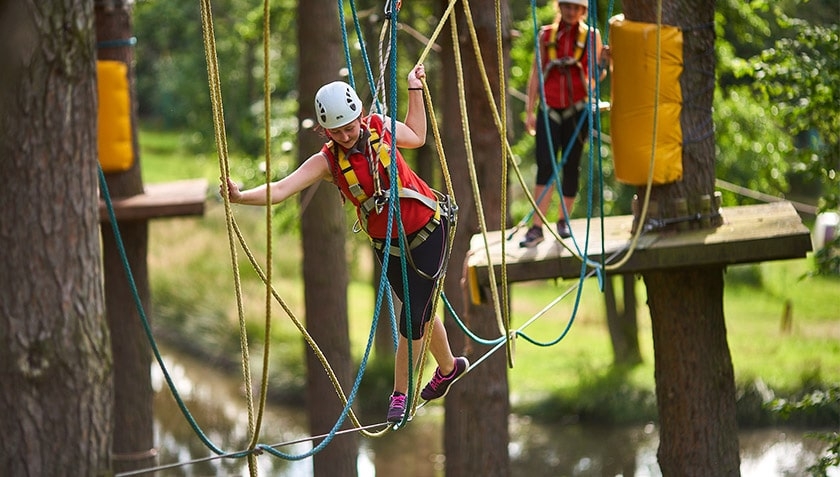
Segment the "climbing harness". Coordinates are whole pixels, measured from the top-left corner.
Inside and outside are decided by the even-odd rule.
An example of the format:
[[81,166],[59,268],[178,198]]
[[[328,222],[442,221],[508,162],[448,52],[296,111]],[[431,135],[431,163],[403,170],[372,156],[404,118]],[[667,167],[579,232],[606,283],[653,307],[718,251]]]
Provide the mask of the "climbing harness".
[[551,120],[558,124],[567,121],[583,110],[586,107],[587,101],[580,101],[567,108],[562,109],[548,108],[548,115]]
[[[572,56],[566,56],[560,57],[558,51],[558,33],[560,29],[560,21],[555,21],[548,30],[548,41],[546,45],[547,61],[543,71],[543,76],[547,77],[550,71],[555,68],[567,76],[571,89],[571,68],[577,67],[582,83],[586,84],[583,65],[580,63],[584,55],[590,34],[593,30],[581,20],[578,25],[578,31]],[[587,101],[581,100],[564,109],[547,108],[549,117],[553,121],[558,124],[570,119],[580,112],[585,108]]]
[[[434,201],[435,213],[429,221],[419,230],[407,236],[406,241],[409,249],[414,249],[425,241],[428,237],[432,235],[440,224],[442,218],[445,218],[448,224],[452,225],[456,224],[458,207],[453,198],[433,189],[437,197],[437,201]],[[383,239],[371,239],[374,247],[378,250],[382,250],[387,242]],[[390,254],[396,256],[400,256],[400,250],[398,246],[391,245],[389,249]],[[411,191],[415,194],[428,198],[418,193]]]
[[[368,136],[362,149],[367,159],[374,187],[371,197],[365,192],[351,163],[346,152],[333,142],[327,144],[327,148],[332,154],[339,169],[347,184],[348,189],[357,202],[362,217],[356,221],[353,227],[354,234],[366,230],[366,220],[370,213],[381,213],[391,198],[391,190],[382,188],[380,177],[380,164],[387,174],[391,164],[391,146],[383,140],[375,127],[366,127],[363,133]],[[431,236],[440,224],[443,216],[451,226],[456,222],[458,208],[453,198],[433,189],[436,198],[431,198],[411,188],[403,187],[402,180],[397,173],[397,197],[417,200],[430,209],[434,211],[433,215],[421,229],[405,237],[408,250],[407,256],[412,267],[419,273],[433,279],[440,275],[442,269],[430,276],[420,270],[413,262],[410,252]],[[387,240],[369,237],[374,248],[381,251],[385,246]],[[395,256],[401,256],[400,246],[390,245],[388,253]]]
[[557,43],[560,22],[557,21],[551,24],[549,36],[550,42],[546,43],[548,63],[546,69],[556,66],[569,66],[579,64],[584,54],[591,28],[582,21],[579,22],[578,31],[578,36],[576,40],[573,56],[569,57],[559,57]]

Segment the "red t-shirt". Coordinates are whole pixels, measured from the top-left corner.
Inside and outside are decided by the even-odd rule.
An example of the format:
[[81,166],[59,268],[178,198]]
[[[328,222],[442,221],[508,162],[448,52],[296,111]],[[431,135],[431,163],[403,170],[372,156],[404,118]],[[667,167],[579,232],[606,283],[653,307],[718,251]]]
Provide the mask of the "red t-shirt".
[[[584,47],[582,56],[577,64],[569,66],[552,67],[544,78],[544,85],[546,104],[550,107],[556,109],[565,109],[587,98],[587,89],[584,79],[588,74],[588,44]],[[575,58],[576,43],[579,33],[580,24],[570,25],[561,20],[557,30],[556,47],[556,59]],[[552,25],[541,27],[540,35],[541,59],[543,72],[550,60],[548,52],[548,45],[551,41]]]
[[[345,198],[355,204],[360,222],[367,220],[366,230],[369,236],[376,239],[386,239],[389,204],[385,205],[380,214],[373,209],[365,220],[360,207],[360,200],[350,192],[348,183],[338,164],[338,160],[334,153],[336,147],[341,147],[330,141],[323,146],[321,152],[328,158],[334,181]],[[400,209],[404,232],[408,235],[420,230],[429,222],[435,212],[421,201],[411,198],[400,198]],[[373,195],[374,186],[368,159],[362,151],[366,150],[363,143],[354,148],[347,158],[366,196],[361,202]],[[407,164],[397,148],[396,156],[397,170],[403,188],[413,189],[423,195],[436,200],[432,190]],[[391,132],[386,129],[382,116],[374,114],[367,117],[362,123],[363,128],[377,131],[384,146],[390,147],[392,140]],[[386,169],[377,156],[376,163],[379,170],[380,188],[387,193],[390,189],[390,166]],[[396,219],[392,224],[392,239],[397,238],[398,229]],[[363,137],[367,136],[363,130]]]

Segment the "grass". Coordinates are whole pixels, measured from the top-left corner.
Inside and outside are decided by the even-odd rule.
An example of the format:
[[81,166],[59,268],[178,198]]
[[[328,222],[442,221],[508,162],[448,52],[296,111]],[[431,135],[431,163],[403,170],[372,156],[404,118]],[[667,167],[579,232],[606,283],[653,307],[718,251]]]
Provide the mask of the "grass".
[[[724,304],[729,344],[740,396],[752,396],[765,388],[780,394],[793,393],[816,384],[840,384],[840,306],[837,301],[840,280],[827,278],[800,278],[813,267],[809,260],[792,260],[731,267],[727,270]],[[584,282],[579,303],[574,292],[524,330],[532,338],[545,343],[560,339],[554,346],[539,347],[519,339],[516,345],[515,366],[509,373],[512,402],[517,410],[546,414],[587,416],[605,412],[612,421],[650,419],[653,390],[653,345],[643,282],[637,281],[639,339],[644,363],[631,369],[614,369],[605,319],[603,298],[594,278]],[[210,200],[204,217],[155,221],[150,224],[149,270],[155,319],[162,334],[195,345],[198,352],[224,356],[237,364],[240,326],[223,208],[219,200]],[[180,136],[143,131],[141,137],[144,180],[152,182],[203,176],[215,184],[219,175],[214,156],[187,154]],[[301,334],[278,305],[273,304],[271,378],[283,398],[299,394],[305,383]],[[273,260],[273,286],[299,320],[304,314],[299,234],[282,221],[275,226]],[[349,295],[352,349],[359,360],[368,337],[375,291],[369,282],[370,249],[361,237],[349,235],[355,267]],[[513,328],[518,327],[577,282],[562,280],[513,284],[511,291]],[[239,258],[245,325],[252,346],[262,343],[265,317],[265,289],[239,249]],[[234,206],[234,214],[258,260],[265,260],[265,209]],[[781,329],[782,315],[789,302],[793,324],[788,332]],[[296,204],[287,204],[280,213],[296,217]],[[389,366],[371,365],[372,373],[390,373]],[[371,380],[390,381],[386,376],[372,376]],[[260,361],[252,355],[255,373]]]

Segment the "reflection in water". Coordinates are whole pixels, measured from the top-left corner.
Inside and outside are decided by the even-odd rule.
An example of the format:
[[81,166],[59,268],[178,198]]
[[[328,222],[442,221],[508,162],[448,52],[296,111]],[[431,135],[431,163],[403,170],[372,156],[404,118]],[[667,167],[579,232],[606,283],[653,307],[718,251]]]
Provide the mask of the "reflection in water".
[[[572,425],[545,425],[526,417],[512,417],[510,424],[511,443],[509,447],[513,477],[602,476],[661,477],[656,457],[658,435],[654,425],[621,428]],[[181,396],[195,420],[210,441],[224,452],[235,452],[247,448],[249,434],[247,408],[241,390],[241,381],[185,356],[167,352],[164,359]],[[443,475],[444,461],[442,450],[442,406],[434,404],[422,409],[405,428],[376,439],[360,439],[359,476],[439,477]],[[804,437],[801,430],[762,429],[740,432],[741,456],[741,473],[743,477],[806,477],[806,467],[813,464],[826,447],[822,442]],[[216,456],[198,438],[175,403],[157,366],[153,366],[153,383],[155,390],[156,440],[159,450],[159,465],[196,461]],[[284,443],[307,437],[306,410],[272,405],[267,408],[263,418],[260,443],[268,444]],[[158,477],[193,476],[249,476],[247,463],[242,459],[213,459],[156,472]],[[312,474],[312,458],[290,461],[264,454],[257,459],[259,476],[306,477]],[[312,449],[311,441],[278,449],[287,454],[299,455]],[[835,469],[829,476],[840,477],[840,470]]]

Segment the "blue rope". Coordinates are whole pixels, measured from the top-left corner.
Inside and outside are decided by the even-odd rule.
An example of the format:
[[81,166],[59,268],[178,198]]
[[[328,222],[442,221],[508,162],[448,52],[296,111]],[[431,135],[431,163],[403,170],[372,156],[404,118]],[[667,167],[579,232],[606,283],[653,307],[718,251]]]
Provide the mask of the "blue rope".
[[[415,387],[413,367],[414,359],[413,340],[413,330],[408,281],[408,272],[407,253],[410,253],[405,242],[405,232],[402,220],[397,220],[398,238],[403,286],[403,294],[404,298],[402,306],[405,313],[407,350],[408,382],[407,396],[413,396]],[[390,191],[388,229],[386,241],[384,248],[386,252],[390,250],[392,223],[394,218],[401,218],[401,206],[399,198],[399,173],[396,160],[397,148],[396,111],[393,111],[391,115],[392,146],[390,150],[391,159],[390,166]],[[396,40],[399,10],[395,8],[390,12],[390,36],[389,73],[391,78],[389,91],[388,104],[397,105],[397,44]],[[405,412],[398,426],[404,426],[408,421],[410,412]],[[392,320],[392,326],[396,326],[396,321]]]
[[[98,169],[99,175],[99,184],[106,206],[110,223],[118,250],[136,308],[141,319],[144,331],[167,384],[180,410],[202,442],[213,452],[220,455],[226,453],[212,443],[194,419],[180,395],[163,360],[154,337],[137,288],[119,229],[114,209],[103,170],[100,165]],[[248,456],[250,452],[245,451],[228,455],[235,458]]]
[[104,40],[96,43],[96,47],[101,49],[106,48],[132,47],[137,44],[137,38],[132,36],[128,38],[122,39]]
[[355,90],[355,80],[352,67],[352,59],[350,54],[348,38],[346,26],[344,22],[345,15],[344,10],[344,1],[338,0],[339,20],[340,29],[344,48],[345,62],[348,66],[349,76],[349,83]]
[[[371,352],[379,317],[379,312],[384,291],[388,289],[387,270],[390,254],[390,234],[388,234],[384,250],[383,269],[386,273],[381,274],[379,290],[377,296],[375,309],[364,354],[351,390],[347,397],[347,402],[333,427],[320,443],[307,452],[299,454],[291,454],[280,451],[269,445],[261,444],[256,447],[275,456],[288,460],[300,460],[311,456],[323,450],[332,440],[340,429],[349,414],[352,405],[357,395]],[[390,200],[389,207],[387,230],[392,230],[394,217],[399,217],[399,200]],[[392,173],[391,177],[397,177],[396,164],[396,120],[392,117],[393,144],[391,150],[392,159],[391,163]],[[403,278],[406,298],[403,306],[408,307],[408,285],[406,273],[407,267],[404,254],[402,254]],[[396,322],[392,299],[389,292],[388,297],[391,313],[392,330],[395,330]],[[402,227],[402,221],[398,221],[400,249],[404,251],[404,231]],[[392,80],[391,97],[388,101],[392,104],[396,104],[396,82]],[[398,197],[398,181],[391,180],[391,197]],[[347,42],[346,29],[343,34],[345,50],[349,68],[349,46]],[[411,364],[411,328],[408,326],[409,358]],[[369,62],[362,46],[366,67],[366,71],[370,72]],[[354,19],[357,18],[355,5],[351,0],[351,8]],[[396,36],[396,18],[392,24],[392,35]],[[341,16],[340,21],[343,29],[343,8],[339,0]],[[413,380],[409,379],[409,396],[411,393]],[[399,426],[403,425],[408,417],[407,412]],[[357,28],[360,39],[360,44],[364,45],[361,35]],[[396,61],[392,61],[394,77]],[[396,50],[396,42],[392,41],[392,48]],[[358,21],[354,22],[358,29]],[[394,50],[393,58],[397,58]],[[396,338],[393,343],[396,347]]]

